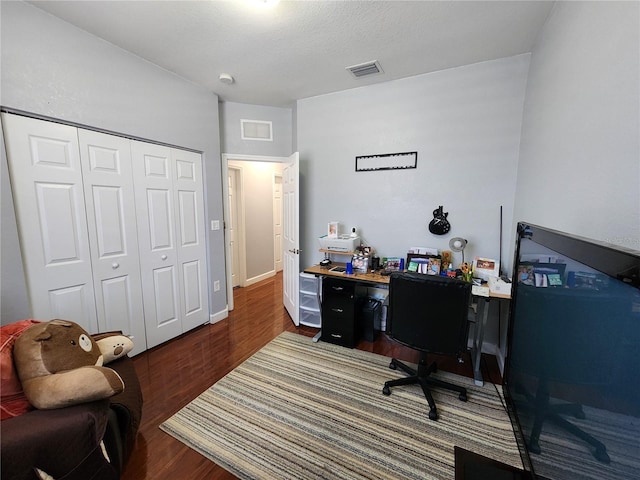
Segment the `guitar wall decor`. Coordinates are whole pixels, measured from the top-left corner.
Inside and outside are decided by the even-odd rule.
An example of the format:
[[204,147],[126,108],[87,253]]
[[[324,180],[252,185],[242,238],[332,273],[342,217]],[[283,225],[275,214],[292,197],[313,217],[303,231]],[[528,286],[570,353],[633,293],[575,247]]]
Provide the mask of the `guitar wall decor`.
[[437,235],[444,235],[450,231],[451,226],[447,219],[448,212],[443,212],[443,206],[440,206],[432,212],[434,217],[429,224],[428,228],[431,233]]

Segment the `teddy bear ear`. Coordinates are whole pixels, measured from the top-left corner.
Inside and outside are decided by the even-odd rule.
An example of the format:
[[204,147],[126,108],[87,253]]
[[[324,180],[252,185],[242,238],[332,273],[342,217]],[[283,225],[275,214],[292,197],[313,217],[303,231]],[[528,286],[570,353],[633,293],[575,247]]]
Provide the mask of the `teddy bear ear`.
[[66,327],[70,327],[74,324],[71,322],[66,320],[60,319],[54,319],[49,322],[50,323],[53,325],[56,325]]
[[41,342],[49,340],[52,336],[50,332],[46,331],[43,331],[37,335],[34,339],[34,341]]

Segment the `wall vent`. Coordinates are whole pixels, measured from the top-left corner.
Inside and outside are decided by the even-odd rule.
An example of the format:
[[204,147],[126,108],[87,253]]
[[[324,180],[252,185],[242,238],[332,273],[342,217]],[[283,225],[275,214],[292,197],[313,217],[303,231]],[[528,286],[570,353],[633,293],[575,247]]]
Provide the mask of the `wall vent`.
[[378,61],[372,61],[364,63],[347,67],[346,68],[354,77],[358,78],[375,74],[384,73]]
[[241,136],[242,140],[272,141],[273,141],[272,128],[272,121],[267,121],[251,120],[241,119]]

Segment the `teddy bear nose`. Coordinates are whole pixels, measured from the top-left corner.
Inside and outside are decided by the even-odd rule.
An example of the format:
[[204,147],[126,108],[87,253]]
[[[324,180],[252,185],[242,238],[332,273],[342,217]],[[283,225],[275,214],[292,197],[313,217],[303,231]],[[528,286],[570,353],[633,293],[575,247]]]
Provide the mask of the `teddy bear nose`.
[[114,354],[116,356],[121,354],[123,350],[123,347],[119,345],[115,347]]

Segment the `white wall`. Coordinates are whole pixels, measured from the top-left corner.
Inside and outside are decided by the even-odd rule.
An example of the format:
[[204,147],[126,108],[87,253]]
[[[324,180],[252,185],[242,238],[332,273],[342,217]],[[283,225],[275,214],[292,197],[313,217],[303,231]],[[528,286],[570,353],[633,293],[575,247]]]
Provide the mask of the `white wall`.
[[[319,259],[317,238],[325,233],[328,221],[338,220],[344,229],[357,225],[366,242],[375,248],[380,256],[404,256],[410,246],[426,246],[447,249],[450,237],[459,236],[469,239],[466,259],[479,255],[497,259],[499,255],[499,213],[501,204],[504,209],[504,238],[511,250],[511,231],[523,103],[530,55],[516,56],[306,99],[297,102],[297,137],[301,168],[301,215],[302,265],[316,264]],[[355,156],[418,151],[417,170],[355,172]],[[448,235],[436,236],[429,233],[427,227],[437,206],[442,204],[453,227]],[[510,266],[513,256],[509,254],[502,259]]]
[[[271,107],[230,102],[221,102],[220,107],[221,151],[225,153],[236,154],[287,157],[293,153],[292,140],[292,110],[288,108]],[[268,121],[272,122],[273,141],[242,140],[241,135],[241,119],[250,120]]]
[[[202,151],[204,155],[207,220],[223,218],[222,208],[218,105],[218,96],[143,60],[22,2],[1,2],[1,105],[8,107],[151,140]],[[223,233],[207,231],[210,281],[218,280],[225,287],[225,262]],[[14,276],[21,283],[22,270],[19,255],[7,263],[3,252],[2,275],[2,292]],[[211,292],[211,310],[213,315],[224,315],[226,310],[226,290],[223,286],[219,292]],[[3,175],[2,191],[2,232],[15,232],[15,221],[10,214],[5,216],[6,180]],[[4,311],[29,311],[26,305],[5,306],[6,299],[2,306],[4,324],[17,319],[4,317]]]
[[640,250],[640,54],[639,50],[640,6],[639,2],[557,2],[544,28],[532,55],[525,103],[514,221],[521,220],[575,234]]

